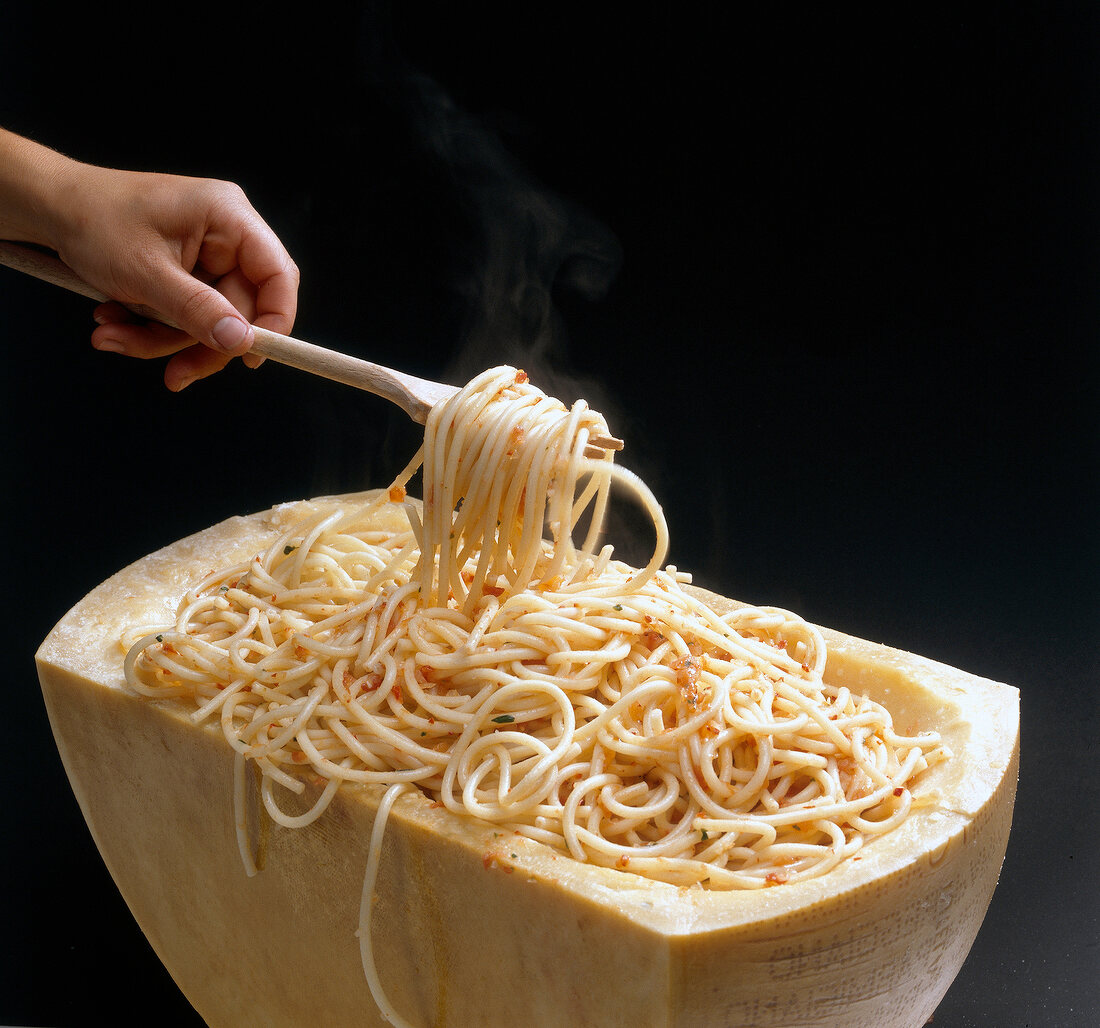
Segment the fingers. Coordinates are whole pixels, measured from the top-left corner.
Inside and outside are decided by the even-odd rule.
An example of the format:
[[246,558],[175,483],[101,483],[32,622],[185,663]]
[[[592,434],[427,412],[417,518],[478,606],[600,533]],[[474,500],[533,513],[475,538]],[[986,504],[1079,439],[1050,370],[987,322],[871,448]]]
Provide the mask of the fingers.
[[[91,282],[110,295],[153,310],[172,327],[140,320],[119,304],[107,303],[96,309],[95,347],[144,359],[171,356],[164,375],[170,388],[178,389],[225,366],[231,356],[246,355],[255,340],[253,325],[284,334],[291,330],[296,313],[299,271],[273,230],[260,218],[238,186],[219,181],[107,173],[116,190],[137,203],[135,220],[131,203],[118,205],[129,220],[125,248],[115,247],[115,263],[103,261],[112,248],[82,234],[74,237],[70,250],[63,254]],[[119,234],[113,226],[99,226],[108,243]],[[244,361],[253,368],[263,359],[251,354]]]
[[[101,351],[116,353],[139,359],[154,359],[174,355],[165,367],[164,382],[171,391],[179,391],[196,381],[223,369],[232,357],[198,343],[185,332],[160,323],[142,320],[120,304],[110,301],[95,308],[94,317],[98,324],[91,337],[93,347]],[[255,368],[264,362],[262,357],[245,352],[242,358],[247,367]],[[247,296],[242,296],[240,304],[247,309],[251,304]]]
[[186,333],[156,322],[148,322],[138,319],[118,303],[106,303],[97,308],[94,315],[98,325],[91,335],[92,345],[98,350],[116,353],[140,359],[154,359],[176,353],[194,342]]
[[[97,308],[93,315],[99,324],[92,334],[92,345],[100,351],[116,353],[139,359],[153,359],[174,355],[164,368],[164,383],[171,391],[178,392],[194,382],[223,369],[232,357],[194,341],[187,333],[160,323],[143,321],[119,304],[110,301]],[[245,353],[244,360],[249,367],[258,367],[263,358]]]
[[287,335],[292,330],[296,314],[298,289],[300,280],[299,270],[273,232],[261,221],[243,238],[239,252],[240,270],[254,288],[254,323],[271,331]]
[[[244,315],[255,325],[274,331],[281,331],[270,324],[262,324],[256,315],[257,305],[256,290],[252,283],[248,281],[242,270],[238,267],[217,281],[217,289]],[[250,350],[240,356],[246,366],[253,369],[259,367],[265,359]]]
[[206,181],[203,185],[213,191],[209,202],[212,216],[197,256],[196,266],[206,269],[222,281],[226,275],[237,274],[251,286],[249,293],[254,302],[253,321],[264,318],[263,327],[286,334],[291,330],[296,313],[299,270],[277,235],[252,206],[242,189],[231,183]]
[[224,294],[201,281],[178,265],[166,259],[160,262],[160,269],[149,281],[150,305],[162,313],[189,336],[223,355],[231,356],[243,353],[251,346],[254,336],[250,323]]
[[231,358],[227,355],[219,353],[201,344],[194,344],[176,354],[165,367],[164,382],[168,389],[175,392],[181,391],[193,382],[222,370]]
[[[234,255],[237,263],[224,272],[225,258],[213,262],[213,267],[202,262],[209,249],[205,247],[200,254],[200,263],[192,272],[166,261],[157,280],[157,290],[161,298],[152,304],[192,337],[221,353],[231,356],[244,354],[254,342],[253,324],[285,335],[291,331],[296,313],[299,273],[296,266],[270,229],[256,217],[258,223],[247,225]],[[201,281],[198,276],[204,271],[218,276],[215,287]]]

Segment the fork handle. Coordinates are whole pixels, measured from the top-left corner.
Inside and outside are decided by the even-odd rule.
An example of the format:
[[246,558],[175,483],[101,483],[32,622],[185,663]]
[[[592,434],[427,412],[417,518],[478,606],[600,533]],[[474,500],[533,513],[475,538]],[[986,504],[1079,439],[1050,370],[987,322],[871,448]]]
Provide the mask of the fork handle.
[[432,406],[456,392],[454,387],[410,376],[359,358],[254,326],[255,342],[250,351],[283,364],[378,395],[401,407],[413,421],[423,425]]

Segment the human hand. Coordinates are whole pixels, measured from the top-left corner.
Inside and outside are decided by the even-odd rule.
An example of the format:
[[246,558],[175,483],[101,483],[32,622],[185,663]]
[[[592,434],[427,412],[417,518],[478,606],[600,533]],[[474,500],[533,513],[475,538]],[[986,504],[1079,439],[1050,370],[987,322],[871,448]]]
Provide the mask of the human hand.
[[[80,163],[5,132],[0,144],[0,201],[0,229],[11,228],[14,237],[51,246],[77,274],[114,300],[97,307],[92,342],[97,348],[146,359],[172,355],[163,373],[166,385],[175,391],[224,367],[233,355],[246,354],[254,339],[252,324],[286,335],[292,329],[297,303],[299,271],[274,232],[255,211],[239,187],[229,182],[171,175],[113,170]],[[159,312],[180,329],[139,319],[124,305],[141,305]],[[261,359],[245,355],[245,362],[254,367]]]
[[[121,303],[105,303],[96,309],[92,344],[98,348],[145,359],[174,354],[164,371],[166,385],[175,391],[222,368],[233,355],[245,353],[253,342],[252,324],[287,335],[294,322],[299,275],[296,267],[274,233],[249,204],[242,190],[230,182],[85,168],[81,187],[93,191],[95,200],[78,203],[54,246],[63,260],[88,281]],[[162,312],[183,331],[135,318],[122,304],[139,304]],[[245,356],[252,367],[260,361]]]

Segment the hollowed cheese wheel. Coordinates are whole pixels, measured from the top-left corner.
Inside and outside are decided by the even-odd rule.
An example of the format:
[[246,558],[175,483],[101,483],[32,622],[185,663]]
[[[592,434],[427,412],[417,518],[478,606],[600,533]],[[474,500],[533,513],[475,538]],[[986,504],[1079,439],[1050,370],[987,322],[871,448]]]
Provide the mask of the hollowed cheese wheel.
[[[400,798],[387,825],[371,923],[378,974],[394,1007],[413,1024],[470,1026],[835,1026],[882,1028],[924,1025],[959,970],[983,919],[998,877],[1010,828],[1018,764],[1018,691],[923,658],[825,630],[830,653],[825,679],[883,702],[902,731],[935,728],[954,755],[925,774],[914,795],[935,797],[890,834],[867,843],[855,858],[817,879],[747,892],[681,888],[574,861],[493,826],[454,816],[417,792]],[[293,503],[224,522],[141,559],[96,588],[60,621],[36,654],[41,684],[60,755],[99,851],[142,930],[194,1008],[211,1026],[334,1024],[348,1026],[384,1024],[365,981],[356,934],[370,831],[383,787],[343,787],[324,815],[306,829],[258,828],[264,870],[249,879],[243,868],[234,828],[233,753],[216,726],[196,727],[181,706],[142,699],[125,688],[119,637],[134,625],[171,624],[180,595],[202,574],[260,553],[294,520],[322,508],[363,502],[363,494]],[[319,786],[308,786],[302,805],[311,803]],[[707,594],[720,610],[733,603]]]

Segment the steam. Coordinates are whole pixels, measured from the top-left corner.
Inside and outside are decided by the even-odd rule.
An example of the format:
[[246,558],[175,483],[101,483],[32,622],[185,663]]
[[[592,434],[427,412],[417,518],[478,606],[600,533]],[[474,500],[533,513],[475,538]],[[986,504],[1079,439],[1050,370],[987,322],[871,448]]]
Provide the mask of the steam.
[[[597,378],[584,374],[570,359],[568,330],[556,302],[568,297],[592,304],[606,295],[622,264],[622,246],[614,233],[579,203],[558,193],[521,164],[489,121],[462,108],[441,84],[406,61],[386,34],[375,35],[366,65],[378,91],[395,108],[403,129],[452,190],[469,232],[456,256],[451,286],[465,310],[452,353],[437,377],[456,385],[465,383],[487,368],[507,363],[525,369],[534,385],[568,404],[581,397],[605,416],[613,433],[627,435],[619,426],[626,419],[615,393]],[[652,541],[633,506],[613,503],[606,533],[620,557],[629,560],[651,553]],[[641,454],[624,455],[624,463],[647,476],[637,464]]]
[[[458,284],[469,312],[459,347],[447,367],[446,380],[463,384],[490,366],[510,364],[526,370],[533,384],[569,405],[580,397],[605,416],[612,431],[624,433],[622,412],[613,393],[599,379],[585,376],[570,362],[567,326],[554,301],[564,291],[591,303],[604,297],[619,269],[622,257],[620,242],[609,229],[575,203],[551,191],[526,172],[491,130],[456,106],[434,82],[421,77],[416,81],[424,143],[452,174],[475,232],[471,262]],[[652,551],[652,524],[633,504],[611,503],[603,541],[615,544],[616,555],[633,563],[644,562]],[[626,453],[622,462],[638,471],[635,454]]]
[[568,402],[582,394],[596,408],[607,397],[591,395],[599,388],[568,369],[566,330],[553,298],[561,290],[589,302],[605,296],[621,265],[621,245],[612,231],[576,203],[556,194],[525,169],[487,122],[462,109],[438,83],[413,68],[406,68],[401,80],[405,111],[416,141],[448,177],[470,229],[469,252],[460,255],[452,288],[462,297],[467,311],[459,340],[442,377],[458,385],[489,367],[505,363],[523,367],[538,386]]

